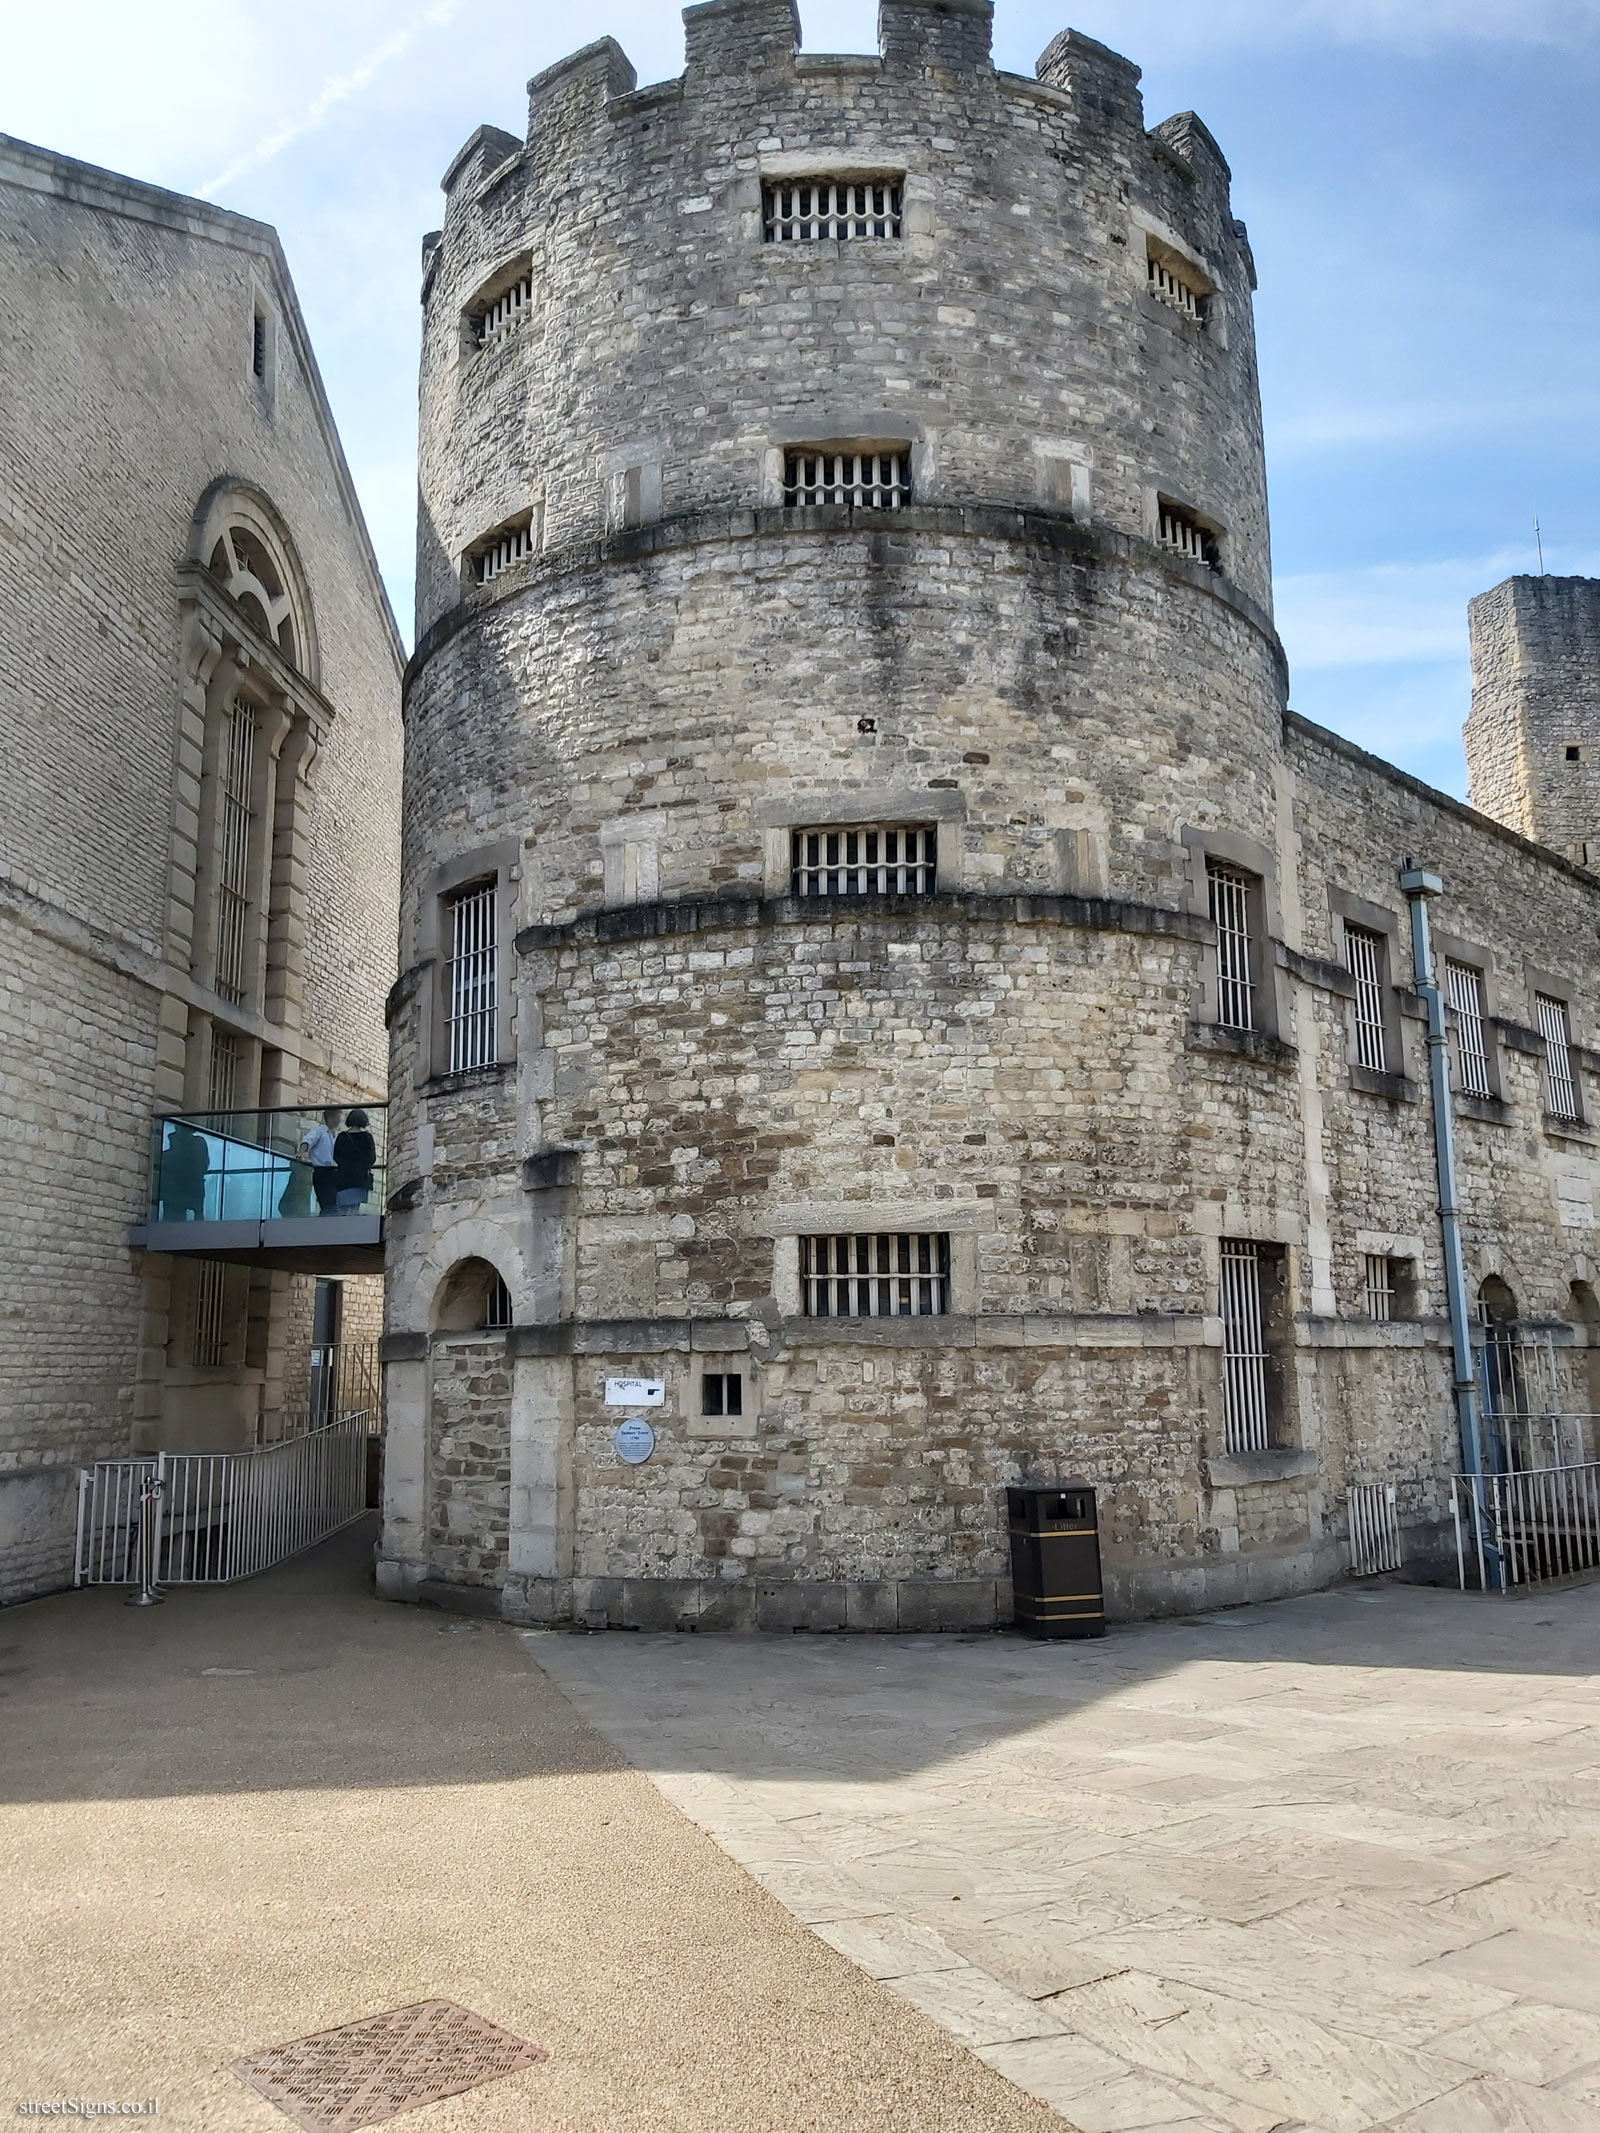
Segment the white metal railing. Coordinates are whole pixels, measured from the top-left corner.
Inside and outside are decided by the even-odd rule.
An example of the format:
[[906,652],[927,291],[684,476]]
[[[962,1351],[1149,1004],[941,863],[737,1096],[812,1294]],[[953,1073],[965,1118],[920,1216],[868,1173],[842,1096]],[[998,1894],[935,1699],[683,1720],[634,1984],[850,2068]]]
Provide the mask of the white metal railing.
[[228,1582],[255,1574],[307,1549],[362,1515],[365,1507],[368,1417],[356,1413],[301,1437],[253,1451],[192,1454],[158,1454],[149,1458],[102,1462],[80,1471],[74,1585],[140,1583],[146,1567],[140,1559],[140,1498],[151,1480],[158,1486],[152,1539],[155,1584]]
[[1456,1061],[1459,1088],[1465,1093],[1488,1098],[1492,1092],[1485,1032],[1485,1006],[1482,971],[1475,967],[1447,959],[1445,963],[1445,994],[1455,1017]]
[[1251,909],[1254,877],[1220,861],[1208,860],[1207,868],[1210,915],[1217,928],[1218,982],[1218,1022],[1223,1026],[1246,1031],[1254,1027],[1251,937]]
[[532,517],[516,525],[502,530],[474,553],[475,573],[478,584],[488,584],[504,572],[534,553],[536,542]]
[[907,450],[833,451],[796,449],[788,452],[785,459],[784,500],[787,507],[842,505],[866,509],[900,508],[910,497],[910,456]]
[[465,888],[452,899],[449,908],[451,926],[448,1026],[450,1072],[468,1071],[494,1063],[498,1055],[497,960],[497,879]]
[[796,830],[792,842],[792,890],[797,897],[845,896],[872,893],[932,894],[936,878],[936,828],[932,826],[870,825]]
[[1575,1122],[1580,1116],[1572,1064],[1569,1016],[1565,1001],[1544,995],[1536,995],[1536,1008],[1539,1030],[1545,1042],[1545,1099],[1547,1112],[1555,1119]]
[[1147,278],[1151,292],[1170,307],[1199,322],[1204,317],[1204,297],[1171,268],[1153,255],[1147,258]]
[[1358,1064],[1381,1073],[1387,1068],[1382,981],[1382,936],[1367,930],[1347,926],[1345,934],[1347,966],[1355,982],[1354,1021]]
[[863,239],[897,239],[901,236],[902,186],[898,178],[812,178],[769,181],[763,188],[763,233],[765,243],[836,241]]
[[1251,1240],[1224,1240],[1221,1245],[1221,1300],[1224,1335],[1224,1428],[1226,1449],[1231,1452],[1263,1451],[1270,1447],[1270,1422],[1267,1393],[1267,1363],[1261,1295],[1259,1246]]
[[1158,510],[1158,539],[1161,546],[1191,560],[1213,567],[1219,559],[1215,536],[1191,514],[1177,507],[1163,502]]
[[814,1317],[892,1317],[943,1314],[948,1310],[949,1272],[949,1237],[938,1233],[882,1233],[802,1236],[799,1240],[804,1314]]
[[519,324],[531,303],[532,277],[530,273],[511,285],[472,317],[471,328],[475,345],[482,347]]
[[1399,1570],[1403,1566],[1396,1489],[1392,1484],[1354,1484],[1350,1487],[1348,1509],[1352,1576],[1370,1576]]
[[1452,1509],[1460,1588],[1508,1592],[1600,1570],[1600,1461],[1470,1477],[1452,1476]]

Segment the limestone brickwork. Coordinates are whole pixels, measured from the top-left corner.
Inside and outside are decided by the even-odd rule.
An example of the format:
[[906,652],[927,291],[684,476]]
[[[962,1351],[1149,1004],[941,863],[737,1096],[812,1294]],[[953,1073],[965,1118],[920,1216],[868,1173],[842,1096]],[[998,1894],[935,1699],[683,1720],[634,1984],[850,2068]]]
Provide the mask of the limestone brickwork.
[[[238,1106],[382,1096],[382,1000],[392,976],[398,825],[400,648],[281,250],[267,227],[11,139],[0,139],[0,324],[8,375],[0,413],[0,689],[7,769],[0,805],[0,1114],[4,1119],[5,1340],[0,1352],[0,1599],[70,1577],[71,1497],[58,1480],[82,1462],[139,1448],[230,1447],[270,1433],[304,1390],[309,1314],[289,1273],[229,1268],[223,1362],[197,1366],[190,1353],[195,1264],[131,1251],[127,1232],[146,1215],[152,1114],[205,1106],[215,1044],[233,1042]],[[215,871],[217,719],[231,694],[249,697],[259,730],[253,822],[260,850],[239,987],[219,991]],[[255,541],[275,590],[257,601],[244,562],[218,562],[222,535]]]
[[1600,863],[1600,582],[1582,577],[1516,576],[1474,599],[1469,608],[1473,673],[1472,709],[1465,730],[1471,798],[1484,811],[1589,867]]
[[[689,10],[683,78],[642,91],[609,41],[534,80],[527,140],[482,128],[447,173],[444,228],[425,244],[418,645],[407,675],[400,977],[393,995],[385,1591],[447,1594],[491,1573],[508,1616],[660,1625],[939,1627],[1007,1618],[1003,1487],[1021,1477],[1095,1484],[1113,1609],[1156,1610],[1303,1590],[1345,1567],[1351,1485],[1395,1483],[1414,1565],[1437,1563],[1455,1451],[1426,1066],[1399,869],[1413,855],[1444,875],[1440,939],[1484,973],[1494,1093],[1462,1102],[1463,1201],[1475,1279],[1497,1275],[1571,1347],[1574,1286],[1594,1280],[1593,998],[1600,888],[1583,870],[1292,716],[1274,627],[1248,249],[1216,143],[1191,113],[1147,131],[1130,63],[1068,31],[1027,80],[993,70],[980,0],[884,0],[877,56],[807,56],[781,0],[715,0]],[[817,1317],[802,1278],[802,1239],[867,1233],[937,1235],[949,1257],[948,1309],[924,1316]],[[804,896],[790,866],[798,829],[919,824],[937,838],[932,892]],[[763,187],[833,174],[890,177],[903,188],[899,237],[766,243]],[[1224,1403],[1223,1240],[1253,1243],[1262,1280],[1269,1443],[1244,1451]],[[490,883],[498,919],[494,1055],[466,1072],[451,1050],[453,896]],[[785,502],[786,447],[905,450],[913,493],[894,509]],[[1251,1027],[1225,1027],[1207,866],[1240,870],[1253,903]],[[1555,985],[1570,1002],[1583,1119],[1547,1120],[1532,996]],[[465,1265],[501,1275],[513,1322],[462,1351],[453,1305]],[[1357,1058],[1350,931],[1378,943],[1384,1065]],[[653,1455],[622,1464],[607,1380],[659,1380]],[[482,580],[483,541],[525,525],[530,553]],[[507,287],[527,292],[513,323],[480,336],[476,320]],[[705,1375],[739,1378],[740,1415],[706,1414]],[[1397,1270],[1393,1316],[1368,1308],[1369,1261]],[[1156,265],[1199,294],[1193,311],[1167,301]],[[1169,536],[1174,511],[1211,544],[1191,554]]]

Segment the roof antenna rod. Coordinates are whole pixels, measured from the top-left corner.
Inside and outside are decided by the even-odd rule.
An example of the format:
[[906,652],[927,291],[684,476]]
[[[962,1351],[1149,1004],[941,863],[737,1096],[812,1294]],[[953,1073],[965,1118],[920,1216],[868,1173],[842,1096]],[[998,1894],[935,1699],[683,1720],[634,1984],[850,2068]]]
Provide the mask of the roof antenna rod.
[[1534,519],[1534,527],[1538,552],[1539,572],[1540,576],[1546,575],[1542,547],[1542,535],[1537,514]]

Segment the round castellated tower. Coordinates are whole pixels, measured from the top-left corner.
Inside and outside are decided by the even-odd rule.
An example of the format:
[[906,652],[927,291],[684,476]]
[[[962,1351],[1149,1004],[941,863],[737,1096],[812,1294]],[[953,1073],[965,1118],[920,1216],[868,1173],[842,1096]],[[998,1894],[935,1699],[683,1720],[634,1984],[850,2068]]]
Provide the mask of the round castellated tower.
[[[507,1615],[659,1623],[934,1625],[1005,1615],[1004,1483],[1068,1475],[1096,1483],[1113,1601],[1157,1606],[1208,1553],[1199,1493],[1221,1399],[1213,1177],[1279,1155],[1270,1123],[1245,1142],[1197,1029],[1218,1022],[1210,868],[1233,866],[1271,905],[1284,668],[1273,627],[1249,249],[1217,145],[1191,114],[1146,131],[1131,63],[1069,31],[1024,79],[992,68],[988,0],[883,0],[877,57],[806,56],[789,0],[717,0],[688,10],[684,76],[641,91],[615,43],[593,45],[533,81],[527,142],[483,128],[447,173],[445,229],[425,247],[418,643],[408,679],[402,978],[393,999],[388,1473],[383,1588],[497,1586]],[[1277,974],[1252,965],[1258,1014],[1233,1049],[1272,1054]],[[613,1431],[629,1415],[654,1426],[649,1458],[620,1460]]]

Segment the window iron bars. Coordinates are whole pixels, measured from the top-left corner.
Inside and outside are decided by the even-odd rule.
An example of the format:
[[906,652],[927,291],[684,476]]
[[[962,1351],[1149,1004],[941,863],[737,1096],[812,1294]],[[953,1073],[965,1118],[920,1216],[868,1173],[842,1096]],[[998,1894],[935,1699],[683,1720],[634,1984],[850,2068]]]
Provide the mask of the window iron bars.
[[1237,868],[1218,861],[1207,861],[1210,915],[1217,928],[1218,1000],[1218,1023],[1224,1027],[1248,1031],[1254,1028],[1254,986],[1252,974],[1251,907],[1255,878]]
[[1545,1044],[1545,1104],[1549,1116],[1566,1121],[1576,1121],[1580,1116],[1572,1060],[1570,1026],[1567,1005],[1560,999],[1540,994],[1535,999],[1538,1027]]
[[1464,1093],[1488,1098],[1492,1093],[1487,1047],[1483,971],[1473,966],[1447,959],[1445,965],[1445,989],[1447,1001],[1455,1016],[1455,1042],[1458,1088]]
[[193,1364],[199,1367],[220,1367],[225,1361],[226,1266],[222,1261],[204,1260],[197,1264],[194,1298],[191,1356]]
[[1158,538],[1160,547],[1213,569],[1220,566],[1220,552],[1215,535],[1191,513],[1178,506],[1162,501],[1158,508]]
[[1197,322],[1203,322],[1205,311],[1205,299],[1196,289],[1169,266],[1154,256],[1147,258],[1147,279],[1150,290],[1158,299],[1173,309]]
[[1355,981],[1354,1020],[1357,1061],[1363,1067],[1379,1072],[1387,1071],[1382,982],[1383,960],[1383,936],[1368,930],[1349,926],[1345,928],[1346,964]]
[[1221,1297],[1224,1338],[1224,1433],[1226,1449],[1231,1452],[1265,1451],[1270,1446],[1267,1370],[1261,1291],[1259,1245],[1250,1241],[1224,1240],[1221,1245]]
[[470,323],[474,344],[481,348],[520,324],[531,306],[532,277],[530,272],[504,290],[484,307],[473,314]]
[[736,1372],[707,1372],[702,1375],[701,1415],[705,1417],[733,1417],[742,1415],[742,1376]]
[[866,239],[899,239],[902,233],[902,182],[895,178],[815,178],[772,180],[763,186],[763,236],[766,243],[838,241]]
[[474,554],[475,580],[480,584],[490,583],[501,574],[534,553],[536,542],[532,518],[498,533]]
[[798,897],[819,897],[879,893],[932,895],[936,881],[936,830],[934,826],[862,825],[832,829],[816,828],[795,831],[792,844],[791,892]]
[[1371,1319],[1384,1322],[1392,1321],[1395,1316],[1396,1290],[1393,1261],[1384,1255],[1368,1254],[1364,1256],[1364,1295],[1366,1315]]
[[256,732],[254,708],[237,696],[230,705],[227,724],[221,737],[220,818],[218,829],[216,991],[236,1005],[244,1000],[249,926],[253,815],[252,802]]
[[449,901],[450,951],[448,970],[448,1069],[454,1074],[493,1064],[498,1058],[497,957],[497,882],[491,881],[464,890]]
[[910,501],[910,452],[905,449],[866,451],[826,451],[812,448],[790,450],[785,457],[784,501],[787,508],[842,505],[860,509],[895,509]]
[[513,1307],[509,1290],[503,1278],[497,1274],[488,1285],[485,1302],[484,1328],[492,1330],[502,1330],[510,1327],[513,1322]]
[[239,1039],[235,1033],[218,1027],[214,1024],[212,1030],[208,1071],[208,1106],[212,1113],[227,1113],[234,1109],[238,1092],[240,1067],[242,1063]]
[[799,1241],[803,1307],[806,1316],[835,1318],[897,1317],[947,1314],[949,1305],[949,1237],[935,1232],[802,1236]]

